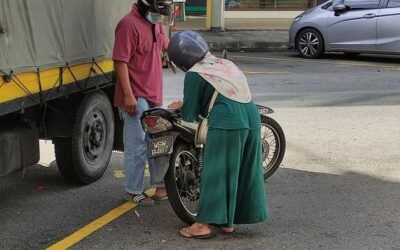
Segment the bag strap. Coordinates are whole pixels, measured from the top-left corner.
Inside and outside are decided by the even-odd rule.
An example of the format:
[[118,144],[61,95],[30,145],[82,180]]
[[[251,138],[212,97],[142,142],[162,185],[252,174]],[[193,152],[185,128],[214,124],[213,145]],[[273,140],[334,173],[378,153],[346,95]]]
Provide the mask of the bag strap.
[[218,93],[218,92],[219,91],[215,90],[210,102],[208,109],[207,117],[205,118],[208,118],[211,111],[213,107],[217,97]]

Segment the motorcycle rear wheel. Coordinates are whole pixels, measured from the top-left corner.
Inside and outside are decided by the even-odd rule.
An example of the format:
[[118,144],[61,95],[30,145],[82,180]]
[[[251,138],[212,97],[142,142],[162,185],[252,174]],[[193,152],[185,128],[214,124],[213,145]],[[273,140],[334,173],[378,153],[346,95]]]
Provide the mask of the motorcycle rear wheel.
[[183,143],[179,143],[173,147],[175,147],[170,159],[170,166],[165,176],[165,184],[169,199],[170,204],[177,216],[184,222],[188,224],[193,224],[196,218],[199,200],[200,190],[200,173],[201,169],[199,169],[196,153]]

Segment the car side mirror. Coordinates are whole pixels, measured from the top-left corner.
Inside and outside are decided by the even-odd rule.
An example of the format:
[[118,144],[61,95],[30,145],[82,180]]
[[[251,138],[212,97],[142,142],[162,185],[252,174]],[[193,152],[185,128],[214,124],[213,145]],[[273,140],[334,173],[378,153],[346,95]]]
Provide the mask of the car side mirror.
[[349,7],[344,4],[338,4],[334,6],[333,5],[333,9],[335,13],[335,16],[341,16],[339,15],[349,10]]

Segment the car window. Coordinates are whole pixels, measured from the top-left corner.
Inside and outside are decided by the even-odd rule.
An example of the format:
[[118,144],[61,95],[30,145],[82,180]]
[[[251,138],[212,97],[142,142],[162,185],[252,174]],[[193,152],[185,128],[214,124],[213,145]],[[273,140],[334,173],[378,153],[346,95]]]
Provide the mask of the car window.
[[354,10],[367,9],[375,9],[379,8],[379,6],[380,0],[344,0],[344,4],[350,7],[350,9]]
[[389,0],[388,5],[387,7],[389,8],[393,8],[400,7],[400,0]]
[[342,0],[333,0],[331,1],[330,1],[323,5],[321,8],[329,11],[333,11],[333,6],[342,2]]
[[321,7],[321,8],[326,10],[330,8],[332,6],[332,2],[330,2],[326,4]]

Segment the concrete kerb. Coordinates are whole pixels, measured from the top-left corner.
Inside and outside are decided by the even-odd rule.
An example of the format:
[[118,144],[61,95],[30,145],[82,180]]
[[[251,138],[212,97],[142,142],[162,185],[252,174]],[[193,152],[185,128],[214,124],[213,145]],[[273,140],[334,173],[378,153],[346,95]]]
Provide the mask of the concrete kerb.
[[250,30],[240,31],[236,30],[234,31],[227,31],[222,33],[200,32],[208,42],[210,47],[211,51],[220,52],[225,49],[231,52],[284,52],[289,50],[288,37],[288,30],[266,30],[248,31]]
[[195,30],[198,32],[206,39],[212,52],[221,52],[224,50],[231,52],[284,52],[289,51],[288,38],[288,30],[284,29],[275,30],[248,30],[250,29],[241,30],[235,29],[219,33],[214,33],[204,30]]
[[208,42],[211,51],[214,52],[221,52],[225,49],[230,52],[284,52],[289,51],[289,47],[287,43],[281,42],[265,42],[253,41],[255,42],[249,41],[242,42],[240,41],[232,42]]
[[186,22],[181,22],[176,24],[177,31],[186,30],[194,30],[202,34],[205,39],[207,40],[212,51],[222,51],[225,49],[229,51],[240,52],[240,51],[249,52],[279,52],[288,50],[288,31],[294,17],[299,14],[296,12],[281,12],[259,11],[253,12],[231,11],[227,12],[225,18],[225,30],[222,32],[214,33],[205,28],[205,17],[198,17],[188,16]]

